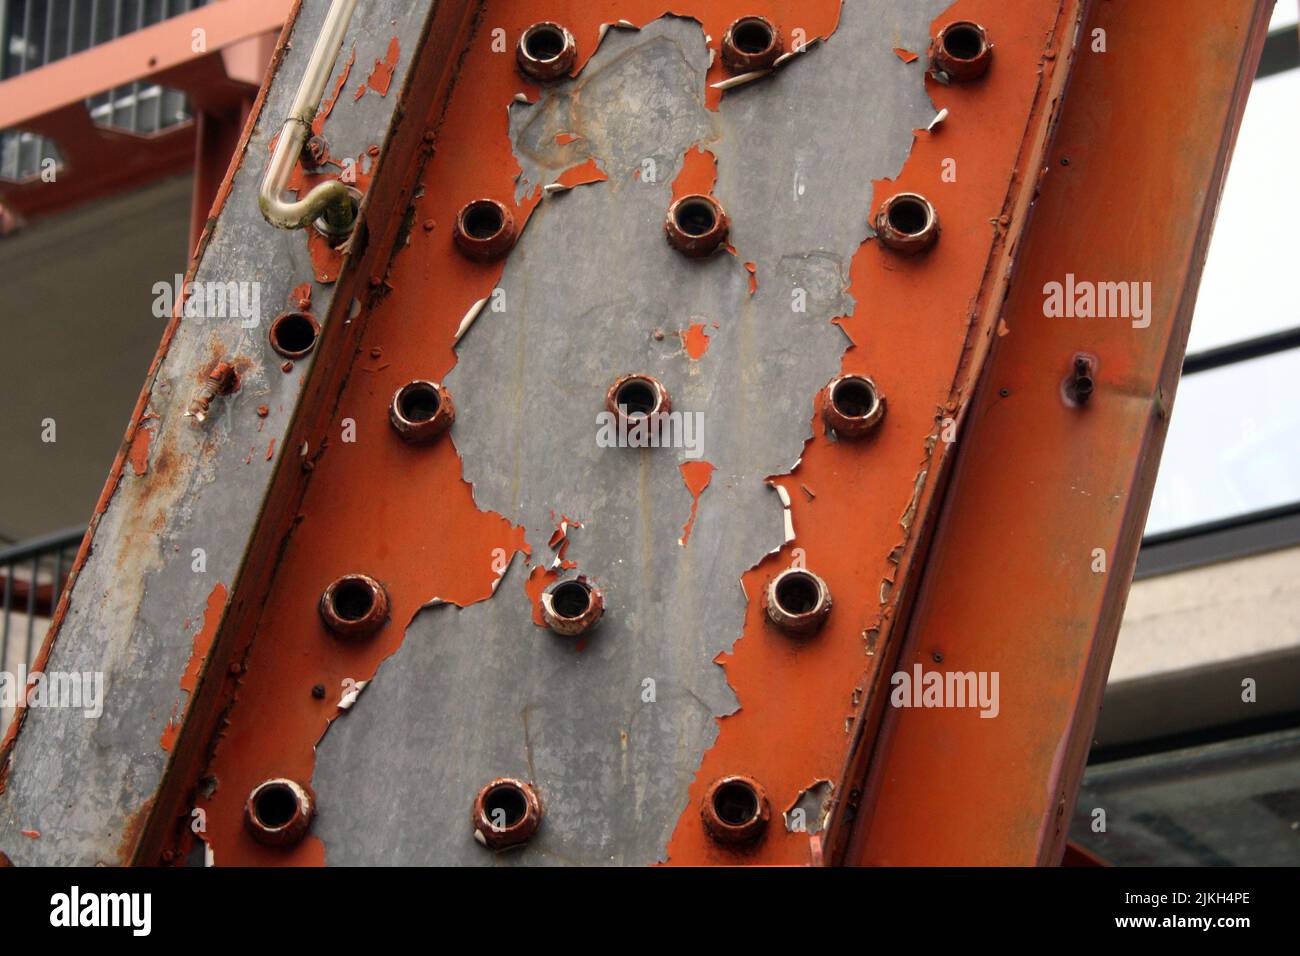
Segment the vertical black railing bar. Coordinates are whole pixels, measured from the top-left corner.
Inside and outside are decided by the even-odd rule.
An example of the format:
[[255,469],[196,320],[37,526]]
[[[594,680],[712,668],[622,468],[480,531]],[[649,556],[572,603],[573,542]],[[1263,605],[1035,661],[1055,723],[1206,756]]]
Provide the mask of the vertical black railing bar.
[[41,561],[41,553],[37,552],[32,557],[30,581],[28,583],[27,620],[26,636],[24,646],[24,661],[29,670],[33,657],[33,648],[35,640],[35,625]]

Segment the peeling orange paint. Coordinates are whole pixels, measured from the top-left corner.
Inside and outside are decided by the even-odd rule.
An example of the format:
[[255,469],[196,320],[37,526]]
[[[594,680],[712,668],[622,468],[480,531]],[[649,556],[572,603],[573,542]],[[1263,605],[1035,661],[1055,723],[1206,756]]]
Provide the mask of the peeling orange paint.
[[398,37],[393,37],[389,43],[385,57],[382,61],[377,58],[374,62],[374,66],[366,81],[359,86],[354,97],[354,101],[360,100],[368,89],[372,89],[381,97],[386,96],[391,84],[392,77],[400,55],[400,45]]
[[695,521],[701,495],[710,483],[715,466],[707,461],[700,460],[683,462],[680,467],[683,480],[692,498],[691,508],[689,517],[683,529],[679,544],[684,546],[688,543],[689,537]]
[[312,123],[312,134],[321,136],[325,122],[331,114],[338,99],[347,81],[356,58],[356,51],[354,46],[345,62],[330,96],[323,101]]
[[672,197],[674,201],[688,195],[710,195],[715,185],[717,175],[716,156],[711,152],[700,145],[686,151],[683,157],[682,166],[672,184]]
[[[179,682],[180,689],[191,699],[197,687],[202,668],[217,632],[217,628],[226,604],[227,590],[225,585],[218,582],[210,593],[205,608],[202,627],[193,637],[191,655]],[[164,729],[160,743],[162,749],[169,752],[173,749],[181,726],[180,715],[181,701],[178,700],[173,709],[172,715]]]
[[148,470],[149,451],[155,428],[153,423],[157,421],[157,416],[147,413],[141,420],[131,440],[127,457],[133,472],[137,477],[146,474]]
[[705,331],[705,323],[692,323],[687,330],[679,333],[687,353],[692,360],[700,360],[708,350],[709,339]]
[[[719,737],[696,774],[667,852],[674,863],[734,863],[738,854],[709,842],[699,826],[699,801],[709,781],[738,769],[764,782],[775,805],[784,805],[811,779],[837,779],[846,757],[845,713],[853,688],[877,676],[863,649],[861,623],[880,613],[875,587],[860,582],[883,578],[913,484],[936,402],[944,402],[965,351],[972,299],[981,291],[993,242],[986,220],[1002,210],[1021,145],[1019,135],[988,136],[988,128],[1023,129],[1035,101],[1042,51],[999,48],[1000,66],[975,88],[947,88],[925,81],[936,106],[961,106],[945,127],[943,152],[932,137],[920,137],[898,180],[873,183],[877,196],[905,187],[942,196],[939,158],[959,151],[969,172],[961,202],[943,204],[944,239],[927,257],[907,262],[884,258],[876,242],[865,242],[850,263],[850,287],[861,307],[839,322],[856,345],[845,352],[844,370],[911,369],[924,355],[931,377],[881,383],[890,396],[890,415],[866,462],[850,442],[830,443],[817,431],[795,473],[772,479],[787,490],[813,485],[820,493],[794,496],[791,507],[809,567],[834,579],[836,610],[821,635],[797,648],[769,638],[756,597],[775,570],[790,564],[792,544],[758,563],[743,576],[751,607],[731,653],[719,656],[741,709],[720,721]],[[229,721],[209,769],[222,786],[200,804],[208,810],[208,839],[222,864],[295,865],[323,863],[326,850],[314,836],[288,851],[260,847],[242,829],[242,800],[268,774],[311,780],[316,745],[338,713],[331,702],[316,701],[307,691],[313,684],[367,679],[398,648],[413,617],[433,595],[461,606],[489,598],[498,576],[488,555],[526,551],[522,530],[500,515],[477,511],[455,449],[455,435],[425,448],[387,440],[386,406],[396,388],[415,377],[442,378],[455,363],[454,335],[467,309],[497,286],[504,263],[476,263],[456,254],[449,231],[398,254],[391,265],[392,289],[372,302],[359,355],[381,341],[392,363],[346,381],[339,407],[362,410],[378,436],[362,457],[332,450],[320,456],[260,619]],[[519,91],[532,94],[538,88],[502,63],[479,34],[467,49],[461,71],[475,83],[459,85],[439,117],[439,137],[457,149],[435,151],[423,171],[415,221],[451,222],[468,198],[493,197],[511,208],[521,230],[540,199],[540,189],[516,203],[512,192],[519,169],[507,134],[504,109]],[[391,621],[364,644],[337,641],[305,607],[336,576],[360,568],[384,582],[393,600]],[[698,15],[714,49],[731,19],[752,13],[803,26],[810,38],[828,35],[838,21],[839,3],[760,2],[755,6],[721,0]],[[544,14],[565,23],[578,39],[578,72],[595,50],[601,20],[648,22],[663,13],[662,3],[561,0]],[[999,8],[961,0],[953,10],[977,9],[989,31],[1047,36],[1057,15],[1032,0],[1002,0]],[[806,863],[809,839],[775,827],[743,860],[767,863]],[[712,152],[699,145],[686,153],[672,195],[712,192],[718,172]],[[483,21],[514,36],[543,15],[531,2],[488,1]],[[682,541],[688,537],[714,466],[702,461],[683,464],[682,477],[694,500]],[[523,585],[540,626],[536,599],[557,574],[534,564]],[[605,176],[591,160],[562,174],[561,184],[599,183]],[[381,508],[357,508],[358,487],[374,488]],[[788,687],[818,688],[790,709]],[[708,89],[706,102],[715,109],[723,92]],[[726,75],[716,57],[708,82]],[[930,319],[923,325],[908,320],[922,308]],[[882,490],[864,503],[863,485]],[[954,305],[953,289],[967,293]]]

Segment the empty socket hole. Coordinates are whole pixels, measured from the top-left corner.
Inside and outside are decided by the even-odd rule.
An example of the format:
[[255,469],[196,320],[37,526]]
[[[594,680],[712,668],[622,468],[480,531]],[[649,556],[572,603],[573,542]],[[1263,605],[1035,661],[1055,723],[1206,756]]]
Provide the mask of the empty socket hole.
[[428,421],[434,418],[440,407],[441,401],[436,389],[424,384],[413,384],[405,387],[398,399],[398,408],[403,418],[410,422],[418,423]]
[[253,803],[253,809],[256,822],[268,829],[279,829],[289,824],[299,812],[298,798],[292,789],[284,784],[276,783],[262,787],[255,797]]
[[877,402],[876,392],[867,382],[859,379],[846,379],[837,384],[832,393],[832,400],[837,410],[846,417],[865,417],[872,412]]
[[738,781],[732,781],[719,786],[713,795],[713,808],[718,818],[730,826],[742,826],[754,820],[759,815],[759,799],[751,785]]
[[375,603],[375,595],[370,585],[363,581],[349,579],[341,582],[334,589],[331,595],[332,608],[339,618],[346,621],[355,621],[363,619],[371,612]]
[[272,325],[270,332],[272,344],[280,353],[289,356],[303,355],[313,348],[318,332],[317,326],[311,318],[301,313],[287,313],[277,318]]
[[565,46],[565,38],[559,30],[550,26],[542,26],[534,29],[525,39],[525,51],[534,59],[542,62],[553,60],[561,54]]
[[488,240],[497,235],[504,227],[504,219],[500,209],[494,203],[486,202],[475,202],[468,207],[463,216],[462,222],[465,233],[472,238],[480,240]]
[[628,417],[649,415],[655,409],[657,402],[657,393],[653,386],[648,382],[642,380],[634,379],[622,385],[616,393],[616,404],[627,411],[625,413]]
[[944,50],[954,58],[964,60],[972,60],[979,56],[984,48],[984,41],[980,32],[970,25],[957,25],[945,31],[943,41]]
[[678,207],[675,218],[678,226],[685,234],[692,236],[701,236],[710,232],[715,226],[717,222],[717,217],[711,205],[702,201],[694,201],[685,203]]
[[589,588],[583,583],[576,581],[571,581],[559,585],[552,591],[551,602],[555,613],[561,617],[575,619],[580,617],[587,612],[591,605],[591,597]]
[[775,590],[776,601],[783,610],[792,615],[808,613],[817,607],[820,596],[820,590],[816,582],[806,574],[797,573],[788,575],[779,582]]
[[908,235],[916,235],[924,231],[929,224],[930,218],[926,205],[918,200],[904,197],[891,203],[888,214],[888,222],[898,232]]
[[748,19],[740,22],[732,32],[733,43],[739,51],[749,54],[758,54],[767,51],[775,40],[771,29],[767,24],[757,19]]
[[502,785],[490,791],[483,801],[484,812],[491,825],[506,828],[514,827],[525,818],[527,811],[527,800],[524,794],[518,787],[511,785]]

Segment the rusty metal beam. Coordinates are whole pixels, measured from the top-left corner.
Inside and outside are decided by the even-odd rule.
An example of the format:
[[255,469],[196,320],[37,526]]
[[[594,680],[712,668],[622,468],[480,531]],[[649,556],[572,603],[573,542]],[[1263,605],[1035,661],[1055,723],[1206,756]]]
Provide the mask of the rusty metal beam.
[[[1178,378],[1220,191],[1273,4],[1227,0],[1095,4],[1004,315],[1005,329],[957,442],[959,459],[898,667],[1000,673],[1000,713],[984,720],[974,710],[889,708],[863,784],[861,764],[850,768],[849,785],[863,787],[863,808],[843,859],[853,863],[892,865],[1059,864],[1131,578]],[[1047,282],[1064,282],[1067,272],[1087,281],[1150,281],[1149,327],[1121,319],[1047,317],[1044,307]],[[1095,390],[1084,406],[1063,399],[1073,356],[1082,352],[1096,357]],[[1186,30],[1177,44],[1158,41],[1174,19]],[[1105,53],[1091,50],[1095,30],[1104,32]]]

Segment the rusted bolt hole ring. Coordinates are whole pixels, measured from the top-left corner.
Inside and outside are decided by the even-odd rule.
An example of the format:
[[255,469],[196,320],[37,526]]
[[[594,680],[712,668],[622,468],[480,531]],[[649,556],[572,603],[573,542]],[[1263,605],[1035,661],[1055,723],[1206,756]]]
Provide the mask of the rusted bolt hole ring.
[[807,635],[820,628],[831,611],[832,600],[829,589],[822,579],[810,571],[800,568],[789,568],[777,575],[769,584],[764,594],[764,605],[769,621],[782,630],[793,635]]
[[879,399],[873,384],[867,379],[854,377],[841,380],[832,391],[831,400],[840,412],[848,417],[863,418],[867,417],[879,407]]
[[966,22],[959,22],[946,26],[941,32],[942,44],[945,52],[957,59],[966,60],[974,60],[987,49],[987,41],[983,30],[974,23]]
[[773,46],[776,38],[770,23],[761,17],[746,17],[736,22],[732,27],[733,42],[740,51],[751,54],[757,54],[765,52]]
[[476,838],[488,848],[499,850],[525,843],[535,834],[541,822],[542,810],[539,797],[531,785],[513,778],[498,778],[481,789],[475,799],[472,813]]
[[932,220],[931,214],[927,205],[911,196],[903,196],[897,198],[890,206],[888,212],[888,222],[895,230],[912,237],[922,233]]
[[846,374],[833,379],[825,391],[826,404],[824,414],[827,425],[839,436],[853,438],[858,437],[872,430],[884,416],[885,403],[872,379],[863,376]]
[[694,237],[704,236],[717,226],[718,218],[715,203],[700,198],[685,201],[678,206],[675,213],[675,221],[680,229],[689,236]]
[[728,233],[728,221],[722,206],[712,197],[701,193],[681,197],[670,206],[665,224],[668,241],[677,250],[690,257],[701,257],[709,255],[722,243]]
[[417,444],[429,442],[436,438],[451,425],[455,417],[455,409],[449,392],[438,383],[426,380],[418,380],[405,384],[395,392],[389,408],[390,423],[404,440]]
[[520,38],[516,53],[516,59],[522,71],[532,78],[543,81],[557,79],[570,71],[576,58],[576,45],[572,33],[559,24],[543,20],[528,27]]
[[921,195],[913,193],[900,193],[885,200],[878,213],[875,225],[879,238],[890,249],[908,255],[919,253],[934,244],[938,237],[939,227],[938,215],[931,203]]
[[320,327],[314,316],[310,312],[292,311],[282,313],[273,321],[268,331],[269,340],[272,347],[277,353],[287,358],[296,359],[306,356],[314,347],[319,336]]
[[591,592],[589,587],[577,581],[568,581],[558,585],[552,593],[552,607],[557,615],[569,619],[578,619],[591,607]]
[[329,208],[314,220],[313,227],[330,241],[331,245],[337,247],[351,235],[358,217],[362,193],[354,187],[348,186],[348,212],[342,215],[338,209]]
[[760,16],[747,16],[734,21],[724,33],[722,43],[722,58],[725,65],[736,72],[770,68],[783,51],[783,43],[780,34],[771,22]]
[[495,200],[485,198],[468,202],[458,213],[453,232],[453,238],[459,250],[469,258],[480,261],[488,261],[501,257],[512,247],[515,240],[515,228],[512,214],[505,205]]
[[252,836],[259,842],[269,846],[287,846],[299,842],[307,831],[314,813],[314,797],[309,789],[287,778],[274,778],[261,783],[250,792],[245,805],[245,824]]
[[992,46],[983,27],[971,21],[957,21],[946,25],[939,31],[932,45],[932,59],[936,68],[953,80],[964,81],[976,79],[988,70],[992,54]]
[[634,419],[664,415],[671,410],[671,400],[666,389],[659,381],[651,376],[638,374],[630,374],[618,377],[606,393],[606,408],[610,413],[629,421]]
[[715,840],[731,844],[745,843],[757,839],[766,829],[770,816],[770,808],[763,788],[753,778],[737,775],[717,779],[706,792],[701,808],[702,818],[706,829]]
[[328,586],[321,597],[319,609],[323,622],[328,629],[341,636],[363,636],[373,633],[382,627],[388,616],[389,602],[385,589],[378,581],[364,574],[348,574],[337,579]]
[[552,631],[567,636],[582,634],[594,627],[603,614],[604,605],[602,593],[583,577],[554,583],[543,592],[541,600],[543,620]]

